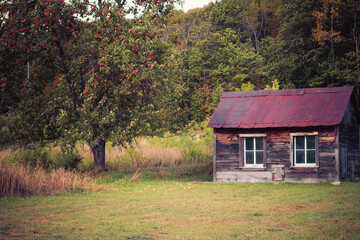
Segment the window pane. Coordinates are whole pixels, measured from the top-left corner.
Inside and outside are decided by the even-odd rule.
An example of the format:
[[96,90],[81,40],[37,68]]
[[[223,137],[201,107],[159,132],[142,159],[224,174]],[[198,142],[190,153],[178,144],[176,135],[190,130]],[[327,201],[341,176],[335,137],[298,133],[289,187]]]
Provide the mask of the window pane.
[[256,164],[263,164],[263,152],[261,151],[257,151],[256,154]]
[[304,164],[305,162],[305,151],[299,150],[300,151],[296,151],[296,164]]
[[263,150],[263,138],[261,137],[257,137],[256,139],[255,137],[256,143],[256,150]]
[[307,149],[315,149],[315,136],[307,136]]
[[307,150],[307,163],[311,164],[315,164],[315,160],[316,152],[315,150]]
[[254,164],[254,153],[252,152],[246,152],[246,164]]
[[246,150],[253,150],[254,148],[254,138],[245,138],[246,148]]
[[296,145],[296,149],[305,149],[305,137],[301,136],[297,136],[299,137],[295,137]]

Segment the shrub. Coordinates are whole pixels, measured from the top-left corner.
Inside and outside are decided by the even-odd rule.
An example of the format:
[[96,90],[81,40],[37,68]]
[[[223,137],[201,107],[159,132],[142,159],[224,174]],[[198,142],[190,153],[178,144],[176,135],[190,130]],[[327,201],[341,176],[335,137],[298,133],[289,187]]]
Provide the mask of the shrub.
[[42,148],[38,149],[20,149],[13,153],[8,156],[8,160],[12,163],[16,163],[29,166],[34,168],[39,167],[49,170],[63,168],[66,170],[76,169],[78,165],[81,161],[82,157],[76,153],[72,152],[60,152],[56,150],[48,148]]
[[77,168],[79,163],[82,161],[82,157],[79,155],[75,153],[57,153],[54,158],[53,162],[53,166],[56,170],[58,168],[63,168],[66,170],[76,169]]
[[49,151],[46,149],[18,149],[15,153],[11,154],[8,158],[12,163],[16,163],[24,165],[28,165],[34,168],[36,167],[40,167],[45,169],[49,169],[53,165],[53,161],[50,157]]

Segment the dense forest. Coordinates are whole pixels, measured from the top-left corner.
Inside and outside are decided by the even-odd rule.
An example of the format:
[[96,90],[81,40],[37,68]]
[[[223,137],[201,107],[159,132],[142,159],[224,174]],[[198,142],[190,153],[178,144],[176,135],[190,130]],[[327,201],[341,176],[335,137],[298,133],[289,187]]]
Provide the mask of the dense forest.
[[58,142],[66,149],[70,149],[80,138],[90,145],[95,158],[95,166],[104,167],[105,161],[104,150],[106,141],[122,146],[138,136],[160,134],[166,131],[179,131],[190,123],[200,123],[212,115],[223,91],[239,91],[352,85],[360,86],[360,61],[359,56],[360,34],[360,2],[355,0],[222,0],[185,13],[175,9],[173,4],[180,1],[141,0],[131,1],[121,0],[109,1],[18,0],[12,1],[4,0],[0,2],[0,16],[2,20],[0,31],[0,124],[1,144],[17,144],[22,145]]
[[285,89],[290,88],[321,87],[352,85],[358,86],[360,82],[359,48],[360,40],[360,1],[320,0],[295,0],[291,1],[271,0],[223,0],[199,9],[192,10],[187,13],[179,12],[174,12],[174,18],[170,19],[168,26],[169,31],[178,33],[182,44],[179,48],[181,76],[184,93],[183,104],[189,109],[188,118],[199,121],[211,115],[215,108],[223,91],[232,91],[257,90],[275,88]]

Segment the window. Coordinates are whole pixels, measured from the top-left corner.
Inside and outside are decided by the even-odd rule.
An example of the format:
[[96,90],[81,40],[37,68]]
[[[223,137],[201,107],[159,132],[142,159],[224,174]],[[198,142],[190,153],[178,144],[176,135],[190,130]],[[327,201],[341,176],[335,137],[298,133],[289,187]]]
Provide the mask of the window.
[[295,167],[314,167],[318,166],[317,146],[318,138],[317,133],[302,134],[298,133],[300,134],[292,134],[292,140],[291,144],[292,148],[292,166]]
[[265,152],[266,154],[265,147],[265,134],[241,134],[240,137],[240,167],[257,168],[261,168],[264,166],[265,160]]
[[263,166],[263,138],[261,137],[253,137],[251,138],[244,138],[244,160],[245,166]]

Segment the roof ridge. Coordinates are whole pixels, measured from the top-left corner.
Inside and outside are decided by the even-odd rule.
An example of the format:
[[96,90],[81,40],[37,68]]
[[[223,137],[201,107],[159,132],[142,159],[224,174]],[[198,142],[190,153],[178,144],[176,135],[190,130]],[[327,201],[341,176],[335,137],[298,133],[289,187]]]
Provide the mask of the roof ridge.
[[285,96],[294,95],[315,94],[333,93],[340,92],[352,92],[354,88],[355,87],[352,86],[348,87],[341,87],[319,88],[309,88],[293,89],[271,90],[246,91],[238,91],[224,92],[221,97],[222,98],[229,98],[250,97],[271,96]]

